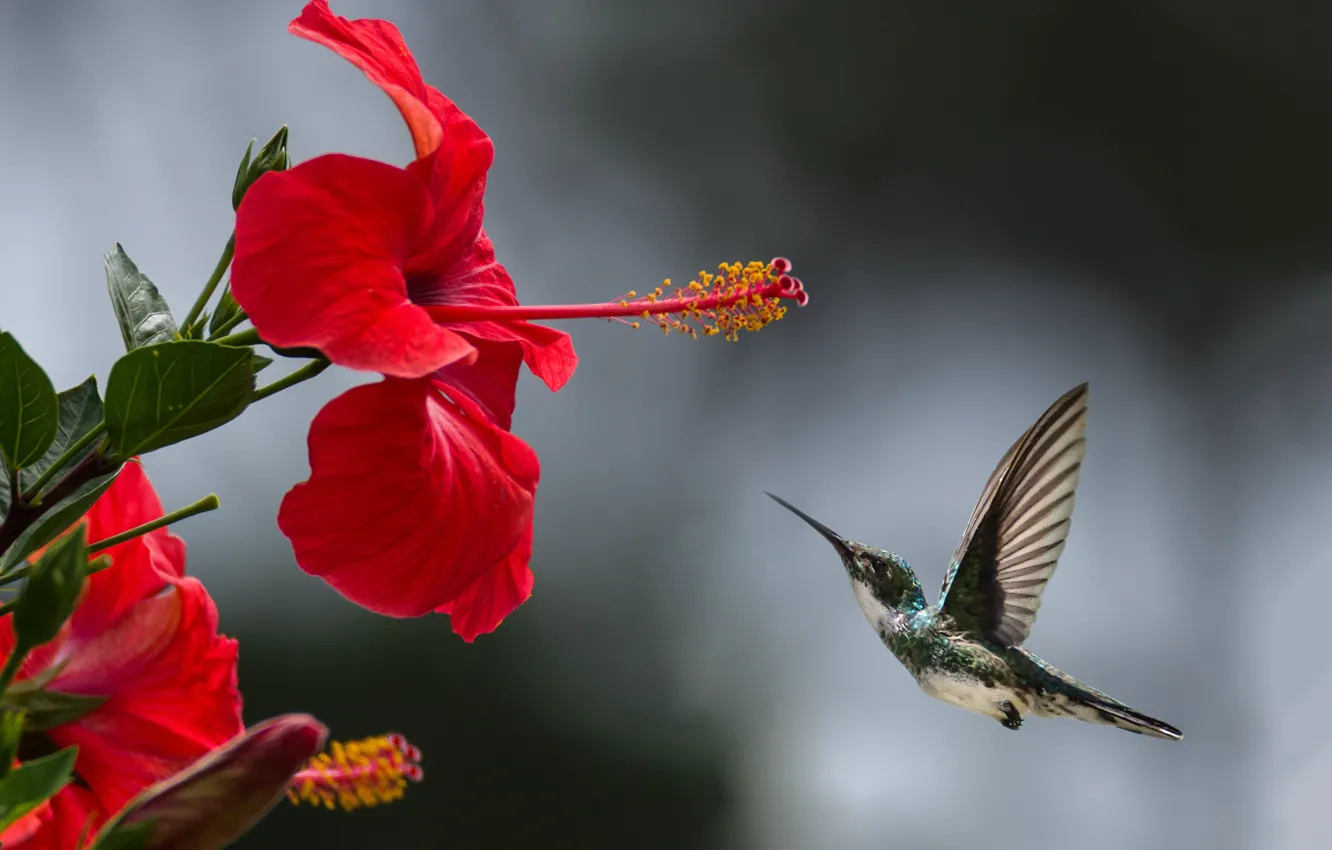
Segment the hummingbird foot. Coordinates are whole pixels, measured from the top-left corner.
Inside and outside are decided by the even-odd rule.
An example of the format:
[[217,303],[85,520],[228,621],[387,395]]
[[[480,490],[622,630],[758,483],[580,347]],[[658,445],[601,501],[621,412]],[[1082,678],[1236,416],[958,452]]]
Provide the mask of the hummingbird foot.
[[1023,718],[1011,701],[1006,700],[1001,703],[999,707],[1005,713],[1005,718],[1000,721],[1003,726],[1008,729],[1015,730],[1020,729],[1023,721]]

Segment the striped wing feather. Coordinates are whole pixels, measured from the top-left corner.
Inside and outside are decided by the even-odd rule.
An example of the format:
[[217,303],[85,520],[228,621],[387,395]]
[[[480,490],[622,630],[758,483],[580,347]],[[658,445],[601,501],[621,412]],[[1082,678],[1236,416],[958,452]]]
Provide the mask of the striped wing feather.
[[1084,383],[1059,398],[1009,450],[989,478],[954,556],[941,592],[939,608],[965,629],[975,631],[1004,646],[1019,646],[1027,637],[1036,617],[1043,589],[1054,572],[1070,528],[1076,487],[1085,449],[1088,385]]

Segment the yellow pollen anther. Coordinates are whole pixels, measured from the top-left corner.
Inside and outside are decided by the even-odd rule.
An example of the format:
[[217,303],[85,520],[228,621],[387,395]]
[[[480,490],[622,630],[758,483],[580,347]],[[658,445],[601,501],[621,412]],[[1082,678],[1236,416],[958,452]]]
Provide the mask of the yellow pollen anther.
[[422,754],[400,735],[387,735],[345,743],[333,742],[328,752],[314,757],[305,768],[293,776],[286,793],[290,801],[297,804],[304,802],[330,809],[340,808],[349,811],[402,799],[408,781],[420,781],[423,775],[419,763]]
[[641,314],[642,319],[656,323],[666,336],[673,331],[692,337],[722,335],[730,341],[736,341],[740,331],[756,331],[786,316],[783,300],[792,299],[803,305],[808,298],[799,280],[789,275],[790,263],[779,259],[768,263],[720,263],[715,274],[704,271],[685,285],[672,288],[670,278],[640,298],[630,291],[620,305],[640,304],[646,307]]

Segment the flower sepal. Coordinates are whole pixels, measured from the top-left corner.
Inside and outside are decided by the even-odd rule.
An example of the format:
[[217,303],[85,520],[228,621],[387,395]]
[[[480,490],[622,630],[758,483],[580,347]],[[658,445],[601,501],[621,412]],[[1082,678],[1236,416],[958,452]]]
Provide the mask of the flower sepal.
[[286,358],[309,359],[323,359],[324,355],[320,350],[310,347],[282,347],[269,345],[269,348],[278,355]]
[[20,766],[10,771],[0,784],[0,833],[5,830],[25,815],[42,805],[68,784],[72,779],[78,748],[71,746],[50,755],[27,761]]
[[3,736],[3,724],[15,710],[23,714],[23,723],[25,731],[44,731],[78,720],[94,711],[106,702],[107,696],[73,694],[47,690],[44,685],[62,670],[62,665],[55,665],[39,678],[27,679],[12,684],[3,694],[3,705],[0,710],[6,710],[5,720],[0,720],[0,736]]
[[22,590],[15,603],[13,625],[17,643],[14,653],[37,647],[52,640],[73,611],[86,578],[87,562],[86,530],[80,524],[70,534],[53,544],[32,567]]
[[18,750],[24,728],[25,718],[24,712],[20,709],[2,708],[0,712],[0,783],[10,774],[18,755]]

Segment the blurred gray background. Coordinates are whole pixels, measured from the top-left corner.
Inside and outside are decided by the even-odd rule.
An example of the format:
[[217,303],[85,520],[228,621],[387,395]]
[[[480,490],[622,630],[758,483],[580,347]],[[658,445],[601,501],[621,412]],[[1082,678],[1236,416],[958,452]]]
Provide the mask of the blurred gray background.
[[[224,510],[178,527],[241,650],[247,722],[292,709],[313,711],[345,739],[396,728],[425,750],[426,781],[395,806],[345,815],[283,806],[241,847],[566,848],[1319,848],[1332,841],[1323,800],[1332,775],[1325,603],[1332,581],[1320,540],[1332,513],[1332,165],[1332,9],[1294,1],[902,2],[895,0],[450,0],[340,0],[335,12],[395,20],[431,82],[456,99],[496,140],[486,222],[527,303],[600,301],[726,261],[790,256],[813,296],[809,308],[739,344],[693,343],[599,322],[568,324],[583,360],[574,381],[555,396],[525,375],[514,429],[541,453],[533,598],[496,633],[466,647],[439,617],[400,622],[366,614],[298,570],[273,518],[284,490],[304,476],[307,422],[327,399],[365,377],[335,370],[199,440],[146,461],[169,507],[218,491]],[[122,346],[105,299],[100,255],[118,240],[182,313],[211,269],[230,229],[230,184],[245,142],[289,123],[297,159],[339,150],[405,164],[411,142],[390,100],[334,54],[284,33],[300,2],[4,2],[0,4],[0,319],[65,387],[106,370]],[[1029,646],[1058,665],[1187,732],[1177,745],[1066,721],[1032,721],[1019,732],[927,699],[864,624],[828,545],[760,493],[771,488],[852,538],[888,546],[913,561],[931,598],[986,475],[1005,448],[1059,394],[1083,379],[1093,383],[1090,441],[1074,530]]]

